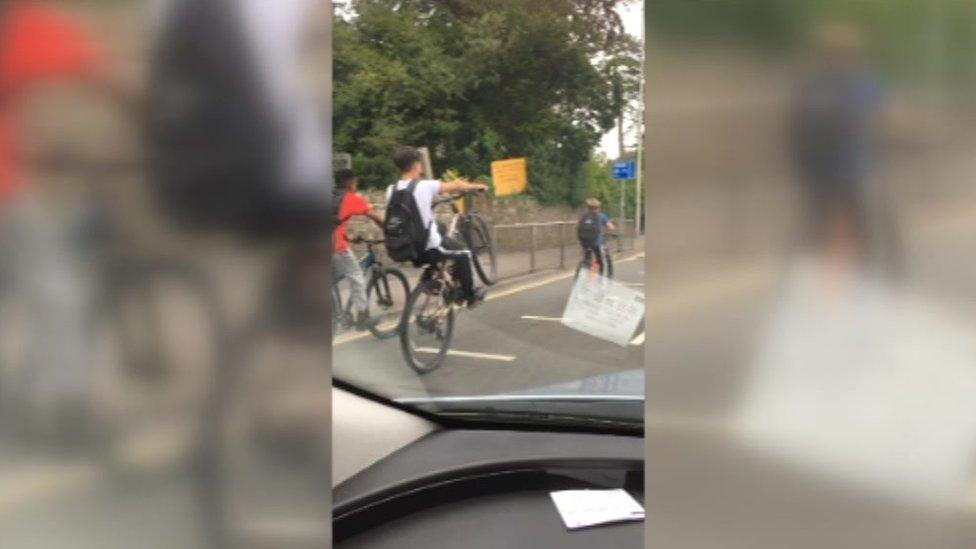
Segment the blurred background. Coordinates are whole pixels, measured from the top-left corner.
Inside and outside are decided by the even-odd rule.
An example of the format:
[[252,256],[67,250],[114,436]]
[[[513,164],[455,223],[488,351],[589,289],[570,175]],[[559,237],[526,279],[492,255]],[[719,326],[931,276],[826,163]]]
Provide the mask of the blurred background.
[[330,5],[316,0],[236,1],[186,0],[0,1],[0,547],[320,547],[328,545],[329,340],[327,226],[330,219]]
[[648,546],[655,547],[971,547],[976,523],[976,411],[972,395],[976,386],[974,289],[976,209],[976,2],[965,0],[894,0],[885,2],[736,0],[713,2],[657,0],[647,3],[647,325]]

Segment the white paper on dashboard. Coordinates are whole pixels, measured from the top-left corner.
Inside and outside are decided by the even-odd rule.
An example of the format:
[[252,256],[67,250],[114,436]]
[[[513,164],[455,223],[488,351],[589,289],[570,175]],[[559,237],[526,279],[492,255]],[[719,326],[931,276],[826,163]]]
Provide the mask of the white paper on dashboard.
[[612,489],[610,490],[571,490],[552,492],[551,497],[566,527],[571,530],[603,524],[644,519],[644,509],[632,496],[622,489]]

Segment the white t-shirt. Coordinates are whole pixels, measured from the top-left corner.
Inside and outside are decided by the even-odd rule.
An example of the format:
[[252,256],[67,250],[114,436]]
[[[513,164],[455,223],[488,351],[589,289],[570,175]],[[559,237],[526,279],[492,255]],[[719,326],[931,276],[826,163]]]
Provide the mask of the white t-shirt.
[[[431,249],[439,247],[442,243],[442,239],[436,222],[434,222],[433,211],[433,203],[439,192],[441,183],[437,180],[420,180],[414,190],[414,197],[422,219],[423,223],[430,227],[426,249]],[[392,195],[394,186],[399,190],[405,189],[409,186],[410,180],[401,180],[387,188],[386,199],[388,204]]]

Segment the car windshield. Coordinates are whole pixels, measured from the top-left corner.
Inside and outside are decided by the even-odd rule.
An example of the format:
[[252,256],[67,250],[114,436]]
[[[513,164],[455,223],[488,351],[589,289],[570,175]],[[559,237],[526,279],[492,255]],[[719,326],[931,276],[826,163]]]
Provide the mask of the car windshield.
[[[383,398],[422,412],[478,421],[522,422],[642,429],[644,392],[644,281],[641,160],[642,3],[610,2],[605,11],[589,9],[587,1],[539,6],[539,14],[518,3],[483,5],[471,12],[443,10],[431,15],[409,9],[381,10],[355,2],[336,7],[334,44],[336,232],[333,242],[333,375],[337,385]],[[507,33],[510,39],[463,44],[450,36]],[[485,17],[520,23],[484,29]],[[580,21],[590,30],[580,33],[569,21]],[[537,52],[527,59],[522,46]],[[422,88],[431,93],[401,93]]]

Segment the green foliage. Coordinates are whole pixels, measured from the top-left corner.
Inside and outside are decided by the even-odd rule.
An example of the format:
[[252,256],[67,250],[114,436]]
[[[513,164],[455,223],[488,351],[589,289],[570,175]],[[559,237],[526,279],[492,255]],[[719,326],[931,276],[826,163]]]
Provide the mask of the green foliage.
[[596,158],[586,163],[583,170],[585,179],[583,200],[590,197],[598,198],[602,204],[603,211],[615,218],[620,216],[619,208],[621,189],[624,194],[624,212],[627,219],[632,219],[636,211],[635,204],[636,199],[635,192],[635,182],[631,181],[623,182],[612,180],[611,162],[604,158]]
[[737,0],[733,1],[656,0],[647,3],[645,14],[650,36],[659,42],[700,45],[707,44],[737,44],[769,53],[793,53],[803,46],[809,30],[822,20],[844,20],[854,22],[863,28],[883,70],[897,78],[909,82],[922,82],[939,79],[951,84],[976,84],[976,65],[972,61],[976,48],[976,0]]
[[381,186],[389,182],[381,167],[398,144],[427,145],[431,150],[434,173],[453,169],[461,176],[472,179],[489,173],[491,160],[527,156],[531,194],[546,203],[579,201],[583,183],[581,167],[630,99],[636,95],[640,45],[623,35],[615,7],[626,0],[551,0],[532,2],[517,0],[357,0],[352,4],[353,19],[337,19],[334,26],[334,129],[336,150],[352,152],[364,170],[361,179],[365,186]]

